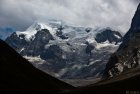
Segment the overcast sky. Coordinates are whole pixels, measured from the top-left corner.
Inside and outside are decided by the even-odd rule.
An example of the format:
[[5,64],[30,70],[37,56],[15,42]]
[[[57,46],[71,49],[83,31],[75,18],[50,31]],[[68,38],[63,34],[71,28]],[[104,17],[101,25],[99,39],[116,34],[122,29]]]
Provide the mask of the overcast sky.
[[81,26],[103,27],[110,27],[116,30],[121,30],[119,31],[125,32],[129,29],[130,23],[138,4],[139,4],[140,0],[0,0],[0,28],[12,27],[16,30],[24,30],[34,22],[37,21],[46,21],[49,19],[63,20],[64,21],[71,24]]

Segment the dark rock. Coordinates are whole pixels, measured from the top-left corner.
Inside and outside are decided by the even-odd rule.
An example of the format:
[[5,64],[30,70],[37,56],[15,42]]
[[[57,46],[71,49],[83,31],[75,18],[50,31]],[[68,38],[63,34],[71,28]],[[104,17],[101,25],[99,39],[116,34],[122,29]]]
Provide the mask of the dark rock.
[[24,47],[26,47],[29,43],[27,40],[26,42],[25,35],[20,35],[18,36],[15,32],[5,40],[8,44],[19,52],[20,52],[20,50]]
[[97,34],[95,40],[99,43],[106,42],[104,41],[109,41],[111,43],[115,42],[117,44],[122,41],[122,36],[119,32],[110,30],[111,29],[106,29],[100,33]]
[[39,56],[45,49],[45,45],[49,43],[48,42],[51,40],[54,40],[53,37],[47,29],[42,29],[42,30],[37,32],[35,35],[35,39],[32,41],[31,41],[29,45],[28,45],[23,49],[26,49],[21,52],[22,55],[33,56]]

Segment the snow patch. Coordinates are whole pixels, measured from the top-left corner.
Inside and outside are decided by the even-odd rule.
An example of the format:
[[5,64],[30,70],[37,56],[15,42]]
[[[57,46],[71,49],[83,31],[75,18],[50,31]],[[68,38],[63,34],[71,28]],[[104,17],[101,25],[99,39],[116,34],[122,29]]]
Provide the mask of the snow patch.
[[114,47],[119,46],[114,44],[116,43],[110,43],[108,40],[102,43],[98,43],[98,46],[97,44],[96,49],[100,49],[106,47],[111,47],[109,46]]
[[24,47],[18,52],[21,53],[25,48]]
[[80,69],[84,66],[82,65],[76,65],[76,64],[72,66],[72,69],[77,69],[75,68]]
[[115,34],[114,35],[117,39],[121,39],[121,37]]
[[97,62],[102,61],[100,60],[97,60],[90,62],[88,66],[90,66],[96,63]]
[[68,70],[68,68],[63,68],[65,69],[61,69],[58,73],[55,73],[55,77],[60,77],[65,74]]
[[35,57],[29,56],[22,56],[30,62],[40,62],[37,64],[42,64],[47,61],[41,59],[40,56]]
[[86,41],[90,44],[97,44],[97,43],[94,38],[88,38]]

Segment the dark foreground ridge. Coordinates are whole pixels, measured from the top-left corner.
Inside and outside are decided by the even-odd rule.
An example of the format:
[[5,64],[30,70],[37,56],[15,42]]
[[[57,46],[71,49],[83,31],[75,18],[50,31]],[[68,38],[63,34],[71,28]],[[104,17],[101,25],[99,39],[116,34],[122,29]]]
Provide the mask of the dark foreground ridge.
[[1,39],[0,42],[0,94],[36,94],[56,94],[61,92],[65,92],[73,88],[72,86],[58,80],[59,79],[54,78],[47,74],[37,69],[25,59],[21,56],[4,42]]

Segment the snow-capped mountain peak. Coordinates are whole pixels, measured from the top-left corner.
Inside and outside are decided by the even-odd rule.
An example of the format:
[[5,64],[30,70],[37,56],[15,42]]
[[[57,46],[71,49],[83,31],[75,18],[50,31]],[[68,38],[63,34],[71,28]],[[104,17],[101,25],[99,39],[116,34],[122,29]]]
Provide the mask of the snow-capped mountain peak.
[[48,27],[47,24],[39,22],[36,22],[30,26],[26,31],[36,30],[39,31],[42,29],[50,29],[49,25]]
[[54,35],[56,33],[54,29],[53,31],[53,29],[49,24],[40,22],[36,22],[30,26],[27,30],[23,31],[17,31],[16,33],[18,36],[23,35],[25,35],[25,39],[28,41],[33,40],[35,36],[35,35],[37,32],[43,30],[41,29],[45,29],[49,30],[52,35]]
[[[89,77],[93,75],[97,75],[104,69],[103,65],[106,64],[107,61],[111,53],[113,53],[117,48],[119,44],[122,40],[122,37],[120,33],[111,29],[105,28],[100,29],[96,29],[89,27],[80,27],[69,25],[63,22],[53,20],[55,21],[48,21],[48,23],[39,22],[35,23],[29,27],[26,31],[13,33],[11,36],[6,39],[6,42],[10,45],[22,55],[22,56],[27,57],[33,57],[31,58],[26,58],[31,60],[34,65],[48,73],[48,72],[55,76],[54,74],[58,74],[60,78],[80,78]],[[37,57],[39,57],[40,62],[42,62],[43,61],[44,62],[35,64],[35,62],[39,62],[35,59],[33,59]],[[81,67],[76,67],[79,66]]]

